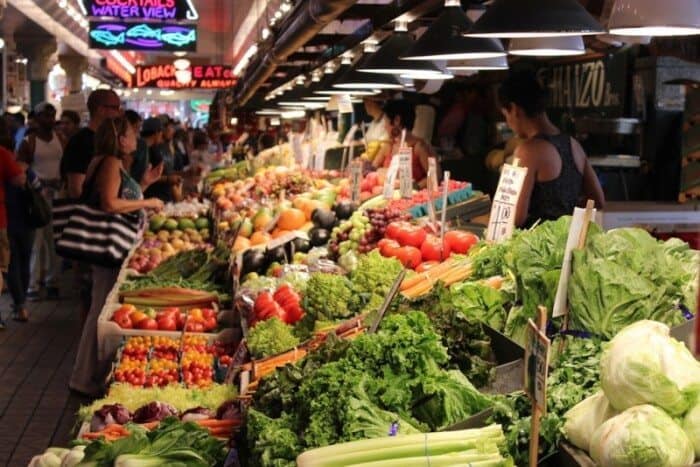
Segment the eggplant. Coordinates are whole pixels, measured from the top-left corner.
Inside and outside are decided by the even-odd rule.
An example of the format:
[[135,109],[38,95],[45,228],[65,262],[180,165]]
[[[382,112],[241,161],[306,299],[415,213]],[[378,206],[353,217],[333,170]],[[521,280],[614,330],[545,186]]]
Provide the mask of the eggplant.
[[268,249],[265,254],[265,258],[268,264],[275,262],[282,264],[287,263],[287,256],[284,245],[281,245],[272,249]]
[[352,215],[357,209],[357,205],[349,201],[339,201],[333,208],[334,211],[338,219],[343,220],[349,219]]
[[326,245],[330,239],[330,231],[319,227],[314,227],[316,228],[311,229],[309,233],[310,243],[312,247],[316,247]]
[[243,254],[243,258],[241,276],[245,276],[246,274],[254,272],[260,274],[264,274],[264,272],[267,268],[267,263],[265,253],[259,249],[250,249]]
[[320,208],[318,208],[313,211],[312,216],[312,221],[315,226],[323,229],[330,230],[334,227],[337,219],[336,215],[333,211]]
[[296,237],[292,242],[294,246],[294,252],[297,252],[306,253],[311,249],[311,245],[309,241],[310,240],[304,239],[306,238]]

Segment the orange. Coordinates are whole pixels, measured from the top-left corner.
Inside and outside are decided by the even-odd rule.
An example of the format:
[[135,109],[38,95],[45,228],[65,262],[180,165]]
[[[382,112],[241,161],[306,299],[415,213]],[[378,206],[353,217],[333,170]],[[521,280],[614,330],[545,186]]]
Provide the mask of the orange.
[[265,232],[257,231],[250,236],[250,244],[253,246],[268,243],[271,239],[271,235]]
[[279,219],[277,223],[277,227],[282,230],[295,230],[303,226],[306,221],[305,214],[301,209],[291,208],[280,212]]
[[251,245],[251,241],[248,239],[244,237],[239,236],[234,243],[232,248],[233,252],[237,253],[249,249]]
[[273,239],[275,239],[280,237],[290,232],[291,231],[287,230],[277,228],[272,232],[271,237]]

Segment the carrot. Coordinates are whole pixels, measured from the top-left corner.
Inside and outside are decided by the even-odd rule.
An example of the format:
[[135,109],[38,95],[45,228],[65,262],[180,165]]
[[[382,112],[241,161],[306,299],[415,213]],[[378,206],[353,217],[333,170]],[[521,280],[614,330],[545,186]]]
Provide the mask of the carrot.
[[213,419],[205,419],[196,421],[197,424],[204,427],[214,428],[219,427],[230,427],[234,425],[237,421],[230,419],[223,420]]
[[141,424],[139,425],[141,426],[145,429],[150,430],[154,429],[161,423],[158,421],[152,421],[154,422],[149,422]]

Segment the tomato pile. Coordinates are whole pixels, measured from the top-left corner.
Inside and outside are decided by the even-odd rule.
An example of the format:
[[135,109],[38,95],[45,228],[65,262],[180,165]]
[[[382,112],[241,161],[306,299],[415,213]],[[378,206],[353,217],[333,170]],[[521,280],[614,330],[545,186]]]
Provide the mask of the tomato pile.
[[267,320],[275,317],[287,324],[293,325],[297,322],[305,315],[301,305],[301,297],[290,284],[283,284],[277,288],[275,292],[263,291],[259,293],[255,301],[253,309],[253,316],[249,319],[252,327],[258,322]]
[[215,381],[214,369],[216,360],[222,366],[230,366],[232,359],[231,354],[233,350],[232,346],[218,342],[208,345],[206,337],[186,335],[183,344],[182,356],[179,351],[180,341],[172,338],[160,336],[140,336],[128,338],[121,351],[121,357],[114,373],[114,381],[123,382],[140,387],[161,387],[182,382],[189,387],[205,388],[211,386]]
[[378,242],[379,251],[383,256],[397,258],[407,268],[421,272],[455,254],[466,254],[478,241],[478,237],[470,232],[458,231],[450,231],[445,233],[444,242],[441,242],[439,237],[431,234],[422,227],[406,222],[393,222],[386,228],[386,237]]
[[215,310],[208,308],[195,308],[183,311],[176,307],[170,307],[157,310],[153,308],[137,309],[134,305],[124,304],[114,312],[111,321],[115,322],[123,329],[134,329],[156,331],[180,331],[184,329],[189,332],[213,332],[218,326],[217,314]]
[[[405,198],[393,200],[389,203],[388,208],[401,211],[404,211],[418,205],[426,204],[430,202],[430,197],[426,188],[413,194],[412,198]],[[450,180],[448,183],[448,193],[463,189],[469,184],[462,181]],[[438,190],[434,191],[432,198],[433,200],[437,200],[442,196],[444,188],[444,181],[440,186]]]

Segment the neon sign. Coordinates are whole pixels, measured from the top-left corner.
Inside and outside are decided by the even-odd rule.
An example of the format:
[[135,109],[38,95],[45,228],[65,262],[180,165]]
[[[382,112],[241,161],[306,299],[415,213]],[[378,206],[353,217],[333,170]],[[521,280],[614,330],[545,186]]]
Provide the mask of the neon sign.
[[107,17],[125,19],[158,20],[189,20],[193,21],[198,19],[199,15],[191,0],[83,0],[80,2],[84,15],[94,17]]
[[194,65],[190,67],[191,75],[190,81],[186,83],[179,82],[176,78],[176,68],[170,64],[165,65],[136,66],[136,72],[133,76],[130,82],[131,87],[141,88],[152,87],[164,89],[221,89],[233,87],[236,83],[237,79],[232,70],[232,66],[220,65]]
[[105,22],[91,22],[89,31],[90,47],[95,49],[161,51],[196,51],[197,39],[197,25],[147,22],[137,23]]

